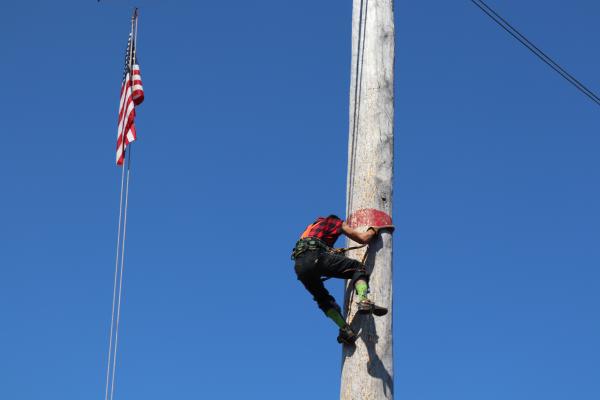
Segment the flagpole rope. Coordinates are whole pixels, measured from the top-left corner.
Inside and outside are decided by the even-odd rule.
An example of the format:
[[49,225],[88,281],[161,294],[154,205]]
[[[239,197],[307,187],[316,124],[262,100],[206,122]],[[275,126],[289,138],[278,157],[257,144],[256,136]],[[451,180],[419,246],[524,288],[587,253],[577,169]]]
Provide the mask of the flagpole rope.
[[119,207],[118,232],[117,239],[115,263],[115,268],[112,303],[111,319],[109,337],[109,344],[106,377],[105,400],[108,400],[109,387],[111,367],[111,360],[112,350],[114,331],[115,309],[117,289],[119,258],[119,253],[121,241],[122,212],[123,210],[123,193],[125,177],[125,167],[122,171]]
[[114,396],[114,384],[116,372],[116,366],[120,320],[120,316],[122,293],[122,289],[124,265],[125,247],[127,222],[128,210],[128,197],[130,178],[131,156],[131,148],[130,146],[127,156],[127,175],[125,187],[125,197],[123,221],[123,233],[121,247],[121,255],[120,262],[121,260],[120,270],[119,285],[117,301],[117,308],[114,338],[114,347],[112,367],[112,376],[110,400],[113,400]]
[[136,8],[135,15],[135,29],[133,41],[134,47],[135,50],[136,48],[136,59],[137,57],[137,34],[138,26],[137,15],[137,10]]

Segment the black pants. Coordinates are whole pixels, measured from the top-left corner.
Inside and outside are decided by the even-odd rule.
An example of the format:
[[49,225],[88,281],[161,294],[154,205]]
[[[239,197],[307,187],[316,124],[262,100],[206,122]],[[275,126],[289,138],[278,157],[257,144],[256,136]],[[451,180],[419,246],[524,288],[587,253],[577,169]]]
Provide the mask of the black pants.
[[299,255],[295,261],[295,271],[298,278],[312,295],[321,310],[326,313],[329,309],[333,308],[341,312],[341,309],[324,285],[320,277],[329,277],[345,279],[352,279],[353,284],[358,278],[367,281],[369,277],[367,271],[361,263],[355,260],[339,255],[329,253],[325,251],[316,250],[312,251],[307,251]]

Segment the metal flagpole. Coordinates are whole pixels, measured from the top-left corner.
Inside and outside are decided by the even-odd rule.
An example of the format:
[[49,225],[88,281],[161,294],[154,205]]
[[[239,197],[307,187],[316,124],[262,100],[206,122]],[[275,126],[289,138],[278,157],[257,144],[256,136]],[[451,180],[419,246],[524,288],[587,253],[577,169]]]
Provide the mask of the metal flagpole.
[[[121,177],[121,183],[118,235],[117,240],[113,294],[113,299],[109,343],[105,396],[105,400],[109,400],[109,386],[110,388],[110,399],[114,399],[114,393],[117,357],[118,338],[122,292],[126,233],[128,204],[128,197],[130,177],[131,157],[131,147],[127,155],[127,176],[125,180],[125,166],[123,166]],[[133,13],[131,25],[131,39],[128,58],[129,79],[133,79],[131,73],[132,69],[134,44],[137,24],[137,8],[135,8]],[[126,123],[126,118],[123,118],[121,129],[123,135],[123,139],[121,143],[123,155],[125,156],[126,133],[124,130]]]

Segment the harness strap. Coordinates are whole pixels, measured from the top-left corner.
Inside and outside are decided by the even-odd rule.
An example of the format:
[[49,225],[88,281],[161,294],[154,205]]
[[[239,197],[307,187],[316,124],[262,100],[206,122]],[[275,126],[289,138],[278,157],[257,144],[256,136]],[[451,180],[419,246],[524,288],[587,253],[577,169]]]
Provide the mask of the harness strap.
[[[341,248],[331,249],[331,253],[337,254],[344,253],[347,251],[358,249],[359,249],[369,245],[368,244],[364,244],[359,246],[354,246],[346,248]],[[369,248],[367,247],[367,248],[360,263],[361,263],[363,267],[365,266],[365,262],[368,255]],[[332,278],[333,277],[321,277],[321,281],[325,281]],[[350,270],[345,270],[344,272],[351,270],[349,269]]]
[[359,249],[364,247],[368,245],[366,244],[361,244],[363,245],[349,247],[347,248],[334,248],[329,251],[335,254],[339,254],[344,253],[348,251]]

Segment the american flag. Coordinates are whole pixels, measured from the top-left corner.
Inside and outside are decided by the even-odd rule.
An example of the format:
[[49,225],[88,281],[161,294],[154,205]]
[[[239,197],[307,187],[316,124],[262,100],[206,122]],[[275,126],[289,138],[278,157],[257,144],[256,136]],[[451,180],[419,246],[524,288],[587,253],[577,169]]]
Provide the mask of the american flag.
[[136,56],[135,41],[130,33],[125,59],[125,65],[123,77],[123,81],[121,86],[118,123],[118,133],[116,151],[116,161],[117,165],[123,165],[127,145],[136,140],[135,117],[135,106],[141,104],[144,99],[144,94],[139,67]]

